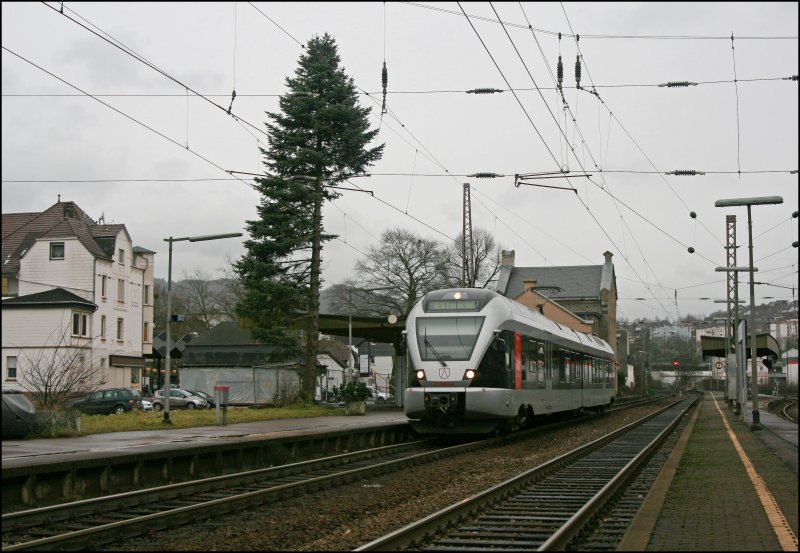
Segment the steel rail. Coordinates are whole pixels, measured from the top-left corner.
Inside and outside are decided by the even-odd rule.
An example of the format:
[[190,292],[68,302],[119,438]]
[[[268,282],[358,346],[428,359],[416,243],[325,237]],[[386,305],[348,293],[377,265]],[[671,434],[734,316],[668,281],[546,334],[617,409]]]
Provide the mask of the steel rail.
[[[474,520],[489,508],[515,496],[530,485],[543,481],[610,444],[622,438],[630,432],[682,403],[686,403],[668,426],[672,428],[677,424],[682,415],[697,399],[687,400],[682,398],[645,417],[596,440],[520,474],[510,479],[359,547],[354,551],[370,551],[374,550],[393,551],[417,547],[429,541],[440,532],[446,532],[448,527]],[[477,546],[473,543],[464,543],[455,539],[440,547],[492,549],[507,547],[511,549],[529,549],[534,546],[543,550],[552,549],[565,549],[567,544],[618,489],[619,485],[628,480],[633,472],[648,455],[644,451],[652,452],[668,433],[662,429],[656,438],[652,439],[619,471],[588,501],[583,503],[556,531],[540,535],[528,534],[527,541],[514,548],[507,539],[494,543],[490,541],[482,542]],[[479,526],[477,522],[471,528]]]
[[[272,499],[279,499],[359,480],[448,456],[456,455],[511,440],[524,439],[532,433],[555,429],[578,421],[573,419],[534,427],[523,432],[447,447],[435,447],[430,452],[423,449],[431,447],[430,440],[387,446],[296,463],[150,488],[5,514],[2,518],[3,537],[2,551],[41,550],[92,547],[187,522],[191,522],[262,504]],[[633,402],[611,410],[619,411],[645,402]],[[265,479],[274,483],[264,484]]]

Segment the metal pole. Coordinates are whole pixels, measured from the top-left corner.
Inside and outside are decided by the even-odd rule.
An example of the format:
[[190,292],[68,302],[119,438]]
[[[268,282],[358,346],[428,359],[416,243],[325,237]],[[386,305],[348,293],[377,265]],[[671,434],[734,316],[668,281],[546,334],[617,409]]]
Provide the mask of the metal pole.
[[764,428],[760,422],[760,416],[758,406],[758,396],[757,353],[755,315],[756,306],[755,303],[755,296],[753,246],[751,212],[751,204],[747,205],[748,222],[750,282],[750,300],[751,310],[750,314],[751,334],[751,384],[752,406],[752,418],[751,429],[756,430]]
[[173,240],[172,236],[167,240],[169,244],[168,265],[167,311],[166,332],[167,336],[166,343],[166,369],[165,373],[163,423],[171,424],[169,412],[170,384],[171,370],[171,336],[170,332],[171,312],[171,276]]
[[343,379],[343,384],[347,382],[348,378],[352,375],[353,360],[352,351],[352,285],[349,289],[348,314],[348,360],[347,373]]

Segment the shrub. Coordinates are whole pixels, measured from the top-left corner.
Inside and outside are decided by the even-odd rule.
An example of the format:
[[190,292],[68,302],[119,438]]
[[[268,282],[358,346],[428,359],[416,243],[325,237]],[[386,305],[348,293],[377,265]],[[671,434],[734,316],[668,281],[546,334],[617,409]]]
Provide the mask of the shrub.
[[352,380],[337,388],[334,386],[334,394],[339,398],[346,403],[352,402],[363,401],[372,397],[372,390],[364,383],[356,380]]

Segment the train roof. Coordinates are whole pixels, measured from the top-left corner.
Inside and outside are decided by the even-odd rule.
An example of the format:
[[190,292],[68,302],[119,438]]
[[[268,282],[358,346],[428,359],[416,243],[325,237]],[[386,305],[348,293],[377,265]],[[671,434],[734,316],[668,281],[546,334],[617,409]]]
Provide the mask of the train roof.
[[503,308],[508,309],[508,317],[552,335],[572,342],[576,342],[593,349],[599,349],[613,355],[613,350],[608,343],[596,336],[589,333],[576,331],[545,316],[537,310],[532,309],[520,303],[510,299],[494,291],[485,289],[459,288],[453,288],[430,292],[421,300],[420,305],[432,296],[438,299],[447,296],[451,296],[457,293],[468,295],[481,300],[484,307]]

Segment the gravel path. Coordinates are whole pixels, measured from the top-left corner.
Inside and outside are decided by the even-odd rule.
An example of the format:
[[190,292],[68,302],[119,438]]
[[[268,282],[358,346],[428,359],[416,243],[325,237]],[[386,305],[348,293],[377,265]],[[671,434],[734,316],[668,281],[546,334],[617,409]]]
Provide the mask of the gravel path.
[[106,551],[335,551],[350,550],[405,525],[586,443],[594,440],[664,405],[666,401],[653,406],[631,408],[621,413],[591,419],[568,429],[560,429],[520,442],[421,465],[407,471],[378,477],[366,482],[351,484],[252,510],[144,536],[109,546]]

